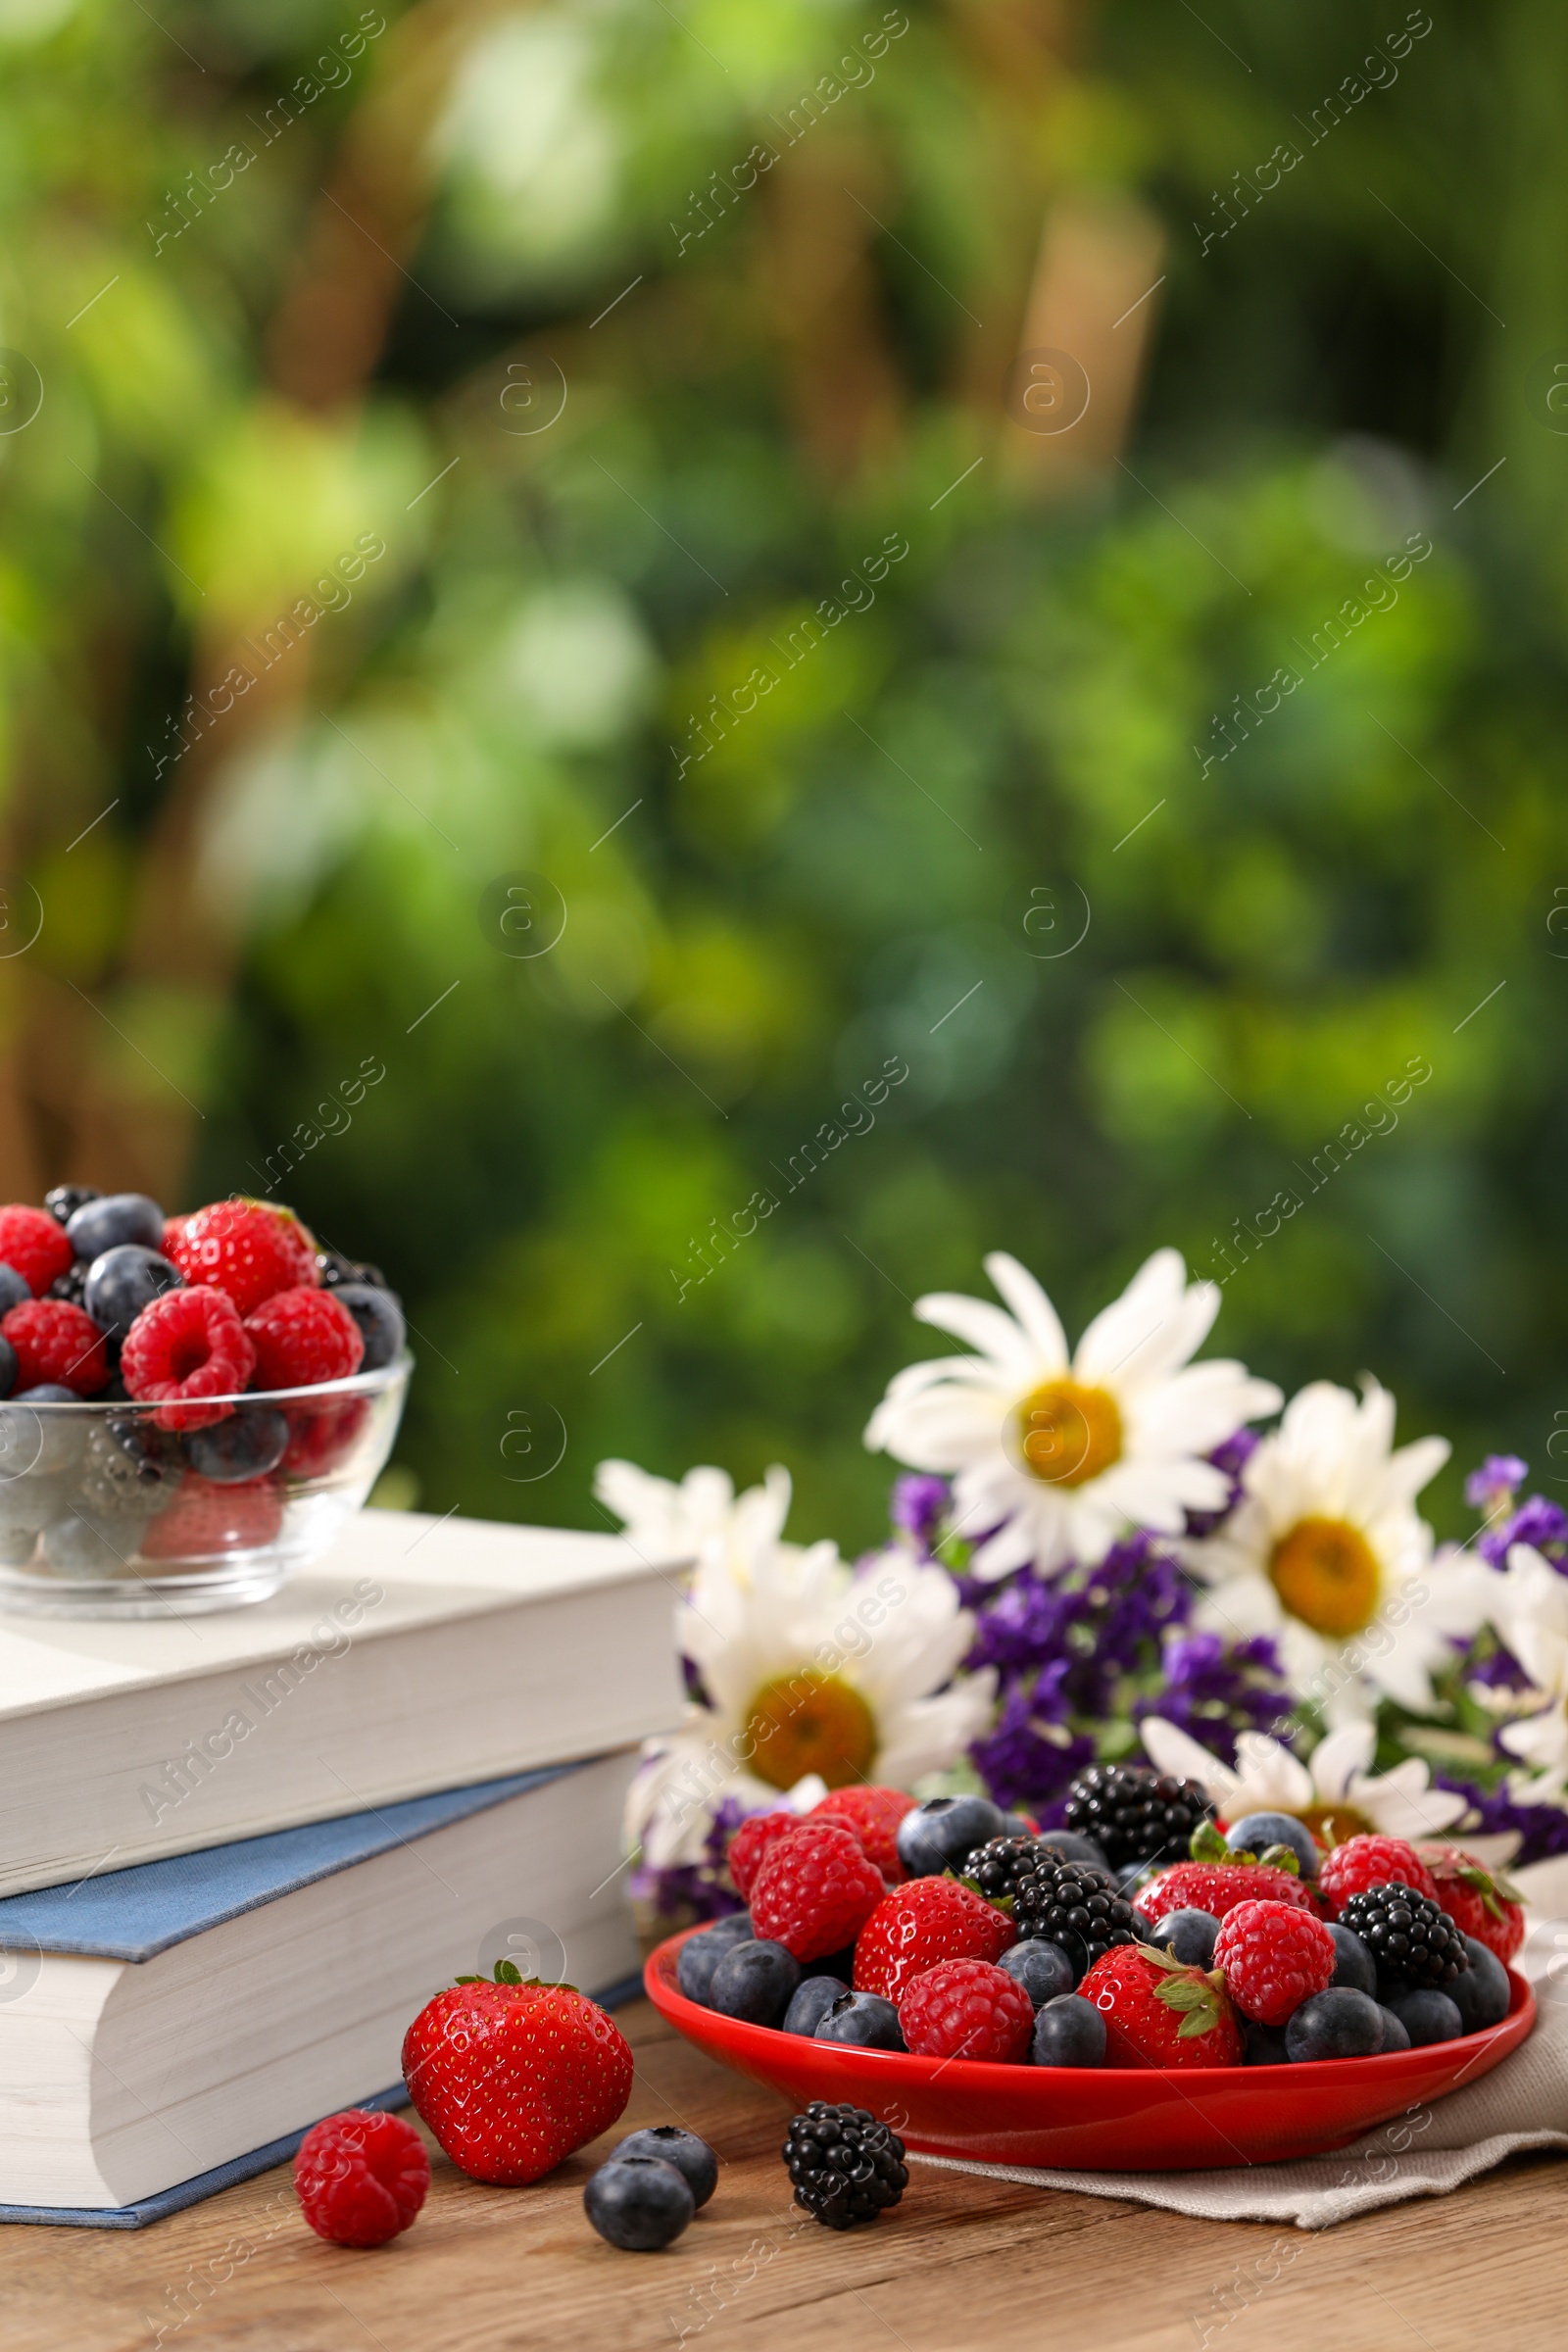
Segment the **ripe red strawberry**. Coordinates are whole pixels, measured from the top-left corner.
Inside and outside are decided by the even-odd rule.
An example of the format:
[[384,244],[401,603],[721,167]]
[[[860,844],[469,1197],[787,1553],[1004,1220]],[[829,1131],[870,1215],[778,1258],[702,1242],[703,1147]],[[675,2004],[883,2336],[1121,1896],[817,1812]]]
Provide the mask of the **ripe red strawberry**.
[[1308,1912],[1314,1908],[1311,1892],[1299,1879],[1283,1869],[1260,1863],[1192,1861],[1173,1865],[1136,1892],[1135,1920],[1152,1930],[1172,1910],[1191,1906],[1222,1919],[1237,1904],[1259,1899],[1275,1900]]
[[1106,2066],[1179,2068],[1234,2066],[1242,2062],[1244,2038],[1221,1973],[1182,1965],[1145,1944],[1115,1945],[1098,1960],[1079,1984],[1079,1995],[1099,2007],[1106,2022]]
[[852,1834],[831,1823],[807,1820],[773,1842],[753,1877],[750,1906],[757,1938],[781,1942],[802,1963],[840,1951],[853,1942],[885,1891],[882,1878]]
[[106,1384],[109,1372],[103,1334],[81,1308],[64,1300],[36,1298],[11,1308],[0,1321],[0,1331],[16,1352],[15,1394],[45,1383],[65,1385],[81,1397],[91,1396]]
[[217,1484],[187,1473],[169,1508],[153,1521],[140,1542],[141,1556],[148,1560],[201,1557],[259,1547],[271,1543],[281,1529],[285,1498],[284,1486],[272,1475],[231,1484]]
[[1330,1850],[1319,1869],[1318,1886],[1329,1919],[1337,1920],[1350,1896],[1371,1887],[1397,1882],[1434,1900],[1438,1900],[1435,1879],[1412,1845],[1403,1839],[1374,1835],[1358,1835]]
[[0,1206],[0,1263],[9,1264],[37,1298],[74,1263],[74,1251],[60,1223],[47,1211],[23,1204]]
[[159,1403],[153,1419],[160,1428],[187,1430],[210,1426],[232,1412],[232,1405],[203,1403],[201,1399],[243,1393],[255,1366],[255,1348],[231,1300],[220,1289],[199,1286],[163,1293],[138,1313],[122,1348],[121,1373],[130,1396]]
[[1224,1917],[1214,1945],[1214,1961],[1237,2007],[1248,2017],[1267,2026],[1281,2027],[1304,2000],[1327,1988],[1334,1974],[1338,1953],[1329,1928],[1314,1915],[1296,1906],[1266,1899],[1239,1902]]
[[283,1407],[290,1435],[279,1467],[299,1479],[320,1477],[335,1467],[351,1449],[369,1416],[370,1399],[361,1396],[328,1396],[316,1403],[295,1402]]
[[805,1817],[788,1809],[755,1813],[741,1822],[729,1840],[726,1857],[730,1876],[743,1900],[749,1902],[755,1878],[767,1853],[778,1838],[799,1829]]
[[476,2180],[524,2185],[540,2179],[616,2121],[628,2101],[633,2076],[632,2051],[609,2015],[572,1987],[517,1981],[514,1963],[501,1962],[497,1970],[512,1969],[512,1980],[466,1979],[435,1996],[412,2023],[403,2044],[402,2067],[414,2105],[451,2160]]
[[941,1962],[960,1958],[996,1961],[1017,1938],[1009,1917],[955,1877],[918,1878],[889,1891],[873,1910],[861,1930],[855,1948],[854,1988],[875,1992],[898,2003],[906,1985]]
[[910,1982],[898,2005],[899,2022],[908,2050],[916,2055],[1006,2063],[1021,2060],[1030,2043],[1034,2021],[1033,2003],[1023,1987],[997,1966],[983,1960],[956,1959],[940,1963]]
[[429,2185],[429,2162],[419,2134],[403,2118],[377,2111],[348,2110],[325,2119],[307,2132],[295,2159],[294,2179],[304,2216],[317,2234],[335,2243],[364,2247],[383,2244],[410,2227],[423,2204]]
[[365,1351],[364,1338],[353,1316],[331,1291],[298,1285],[272,1295],[245,1318],[245,1328],[256,1348],[258,1386],[267,1390],[284,1390],[349,1378],[359,1370]]
[[1417,1850],[1433,1878],[1439,1903],[1462,1934],[1484,1941],[1506,1966],[1521,1946],[1525,1933],[1522,1895],[1499,1873],[1491,1872],[1460,1848],[1424,1842]]
[[276,1293],[299,1286],[315,1286],[318,1279],[316,1243],[291,1210],[254,1200],[236,1199],[214,1202],[186,1216],[168,1220],[162,1253],[177,1266],[189,1285],[214,1287],[227,1295],[244,1317]]
[[843,1825],[857,1837],[868,1856],[890,1884],[900,1884],[907,1877],[897,1851],[896,1829],[906,1813],[913,1809],[917,1800],[905,1791],[871,1785],[859,1785],[834,1789],[812,1809],[812,1818],[829,1818]]

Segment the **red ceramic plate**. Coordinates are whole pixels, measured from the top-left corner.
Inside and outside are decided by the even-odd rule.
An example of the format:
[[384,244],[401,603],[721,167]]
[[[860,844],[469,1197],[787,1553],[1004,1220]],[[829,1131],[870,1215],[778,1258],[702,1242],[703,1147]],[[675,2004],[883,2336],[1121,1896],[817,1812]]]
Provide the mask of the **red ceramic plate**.
[[1455,2041],[1378,2057],[1271,2068],[1080,2070],[938,2060],[819,2042],[723,2017],[683,1997],[674,1971],[683,1934],[661,1943],[645,1965],[645,1987],[656,2007],[691,2042],[724,2064],[803,2104],[813,2097],[861,2105],[894,2126],[910,2147],[923,2152],[1029,2167],[1118,2172],[1212,2169],[1312,2156],[1339,2149],[1386,2121],[1481,2079],[1529,2034],[1537,2014],[1529,1984],[1513,1973],[1511,2013],[1498,2027]]

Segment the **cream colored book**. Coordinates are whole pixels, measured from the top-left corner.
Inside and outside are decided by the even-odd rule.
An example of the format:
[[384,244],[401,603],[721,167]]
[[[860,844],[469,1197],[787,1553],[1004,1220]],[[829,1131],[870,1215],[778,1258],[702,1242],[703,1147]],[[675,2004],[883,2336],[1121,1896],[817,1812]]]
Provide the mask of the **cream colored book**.
[[0,1894],[55,1884],[629,1745],[676,1722],[681,1695],[672,1625],[674,1578],[615,1537],[369,1510],[358,1516],[327,1559],[264,1602],[225,1613],[135,1621],[0,1619]]

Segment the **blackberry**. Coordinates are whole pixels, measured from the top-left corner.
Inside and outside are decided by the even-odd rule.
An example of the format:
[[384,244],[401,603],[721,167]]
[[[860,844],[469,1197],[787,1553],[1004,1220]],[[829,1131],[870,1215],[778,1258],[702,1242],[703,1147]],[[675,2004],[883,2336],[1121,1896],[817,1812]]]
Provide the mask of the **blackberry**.
[[88,1430],[77,1490],[87,1511],[109,1518],[149,1512],[161,1507],[174,1494],[183,1474],[172,1440],[167,1453],[158,1431],[128,1416],[95,1420]]
[[1013,1920],[1020,1939],[1042,1939],[1062,1947],[1079,1977],[1112,1946],[1137,1941],[1131,1906],[1120,1896],[1110,1876],[1091,1865],[1063,1859],[1047,1850],[1031,1872],[1016,1880],[1013,1886]]
[[85,1309],[85,1287],[88,1268],[84,1262],[77,1258],[66,1272],[51,1282],[46,1295],[52,1299],[63,1300]]
[[908,2180],[903,2141],[865,2109],[812,2100],[804,2112],[791,2118],[782,2153],[794,2184],[795,2202],[825,2226],[842,2230],[872,2220],[899,2202]]
[[1215,1812],[1210,1800],[1199,1785],[1144,1768],[1099,1764],[1090,1766],[1071,1781],[1065,1812],[1068,1829],[1097,1839],[1113,1870],[1139,1861],[1185,1859],[1193,1832]]
[[959,1876],[975,1883],[989,1899],[999,1902],[1012,1895],[1017,1881],[1032,1872],[1050,1851],[1026,1835],[994,1838],[975,1848],[961,1866]]
[[319,1288],[334,1289],[346,1285],[367,1285],[379,1290],[387,1290],[386,1278],[375,1265],[352,1261],[337,1251],[323,1250],[317,1252],[316,1261]]
[[1407,1991],[1442,1987],[1451,1982],[1470,1962],[1462,1934],[1440,1905],[1397,1881],[1364,1889],[1350,1896],[1341,1909],[1340,1923],[1360,1937],[1371,1953],[1377,1969],[1380,1998]]
[[45,1196],[44,1206],[61,1226],[65,1226],[76,1209],[102,1197],[94,1187],[63,1185],[50,1190]]

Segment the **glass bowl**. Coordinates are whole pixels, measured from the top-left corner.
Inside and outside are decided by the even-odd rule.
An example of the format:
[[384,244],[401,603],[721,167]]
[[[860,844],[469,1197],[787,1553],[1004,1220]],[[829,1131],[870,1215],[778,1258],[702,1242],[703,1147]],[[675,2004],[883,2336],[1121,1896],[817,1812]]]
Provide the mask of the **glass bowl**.
[[215,1611],[267,1598],[295,1571],[318,1559],[364,1503],[390,1451],[400,1419],[413,1359],[406,1353],[384,1368],[315,1387],[159,1404],[130,1401],[0,1402],[0,1612],[74,1617],[151,1617]]

